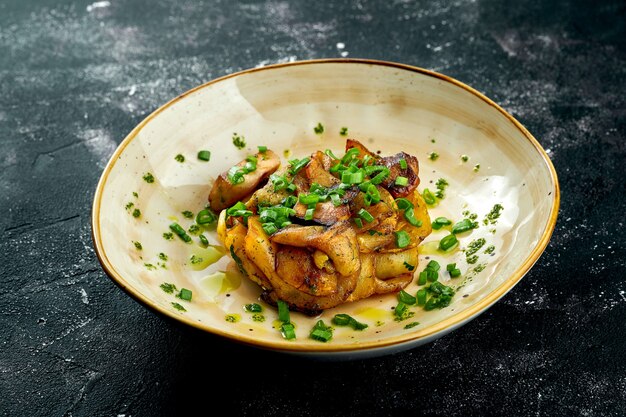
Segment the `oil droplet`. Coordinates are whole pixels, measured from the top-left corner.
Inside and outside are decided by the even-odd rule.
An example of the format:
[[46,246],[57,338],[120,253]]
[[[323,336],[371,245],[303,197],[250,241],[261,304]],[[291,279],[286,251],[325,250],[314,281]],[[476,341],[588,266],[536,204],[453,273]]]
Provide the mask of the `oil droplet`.
[[194,258],[201,261],[195,263],[187,262],[190,268],[197,271],[205,269],[209,266],[216,262],[220,259],[225,255],[225,250],[218,246],[209,246],[206,248],[197,247],[192,250],[192,255],[196,257]]
[[439,249],[439,241],[432,241],[423,244],[418,247],[419,254],[424,255],[434,255],[446,257],[449,257],[459,251],[460,244],[453,249],[446,252]]
[[201,279],[200,282],[201,287],[205,292],[208,297],[213,298],[236,289],[241,285],[241,279],[240,275],[234,273],[221,271],[218,271]]
[[390,316],[390,311],[378,308],[368,307],[364,307],[366,308],[357,309],[354,314],[360,318],[373,320],[378,321],[384,319],[388,319]]

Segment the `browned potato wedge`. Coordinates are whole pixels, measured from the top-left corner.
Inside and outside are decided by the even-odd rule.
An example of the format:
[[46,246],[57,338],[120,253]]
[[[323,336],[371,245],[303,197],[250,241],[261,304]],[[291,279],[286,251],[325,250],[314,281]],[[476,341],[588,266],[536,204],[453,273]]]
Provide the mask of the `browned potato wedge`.
[[[280,158],[273,152],[268,150],[264,153],[259,153],[255,154],[258,160],[256,170],[250,173],[244,175],[244,181],[239,184],[232,184],[228,179],[227,172],[222,173],[216,180],[211,190],[209,197],[209,202],[212,209],[218,211],[225,209],[242,200],[255,191],[259,184],[277,170],[280,165]],[[245,159],[236,165],[244,167],[246,161]]]

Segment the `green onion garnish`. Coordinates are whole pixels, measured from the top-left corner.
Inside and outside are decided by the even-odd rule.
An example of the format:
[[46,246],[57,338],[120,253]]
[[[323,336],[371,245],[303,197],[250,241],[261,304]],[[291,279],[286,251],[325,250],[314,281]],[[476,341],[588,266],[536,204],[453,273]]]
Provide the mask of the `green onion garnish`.
[[332,323],[338,326],[349,326],[356,330],[363,330],[369,326],[367,324],[361,323],[356,320],[352,317],[346,314],[337,314],[332,318]]
[[364,181],[364,173],[361,171],[354,172],[350,172],[344,171],[342,174],[341,179],[342,183],[347,184],[358,184]]
[[170,224],[169,227],[175,234],[185,242],[187,243],[191,242],[191,238],[186,232],[177,222]]
[[416,302],[416,298],[403,290],[401,290],[398,294],[398,300],[403,303],[409,305],[414,305]]
[[417,299],[417,304],[420,306],[426,305],[427,291],[425,288],[417,291],[416,297]]
[[421,271],[418,278],[418,285],[425,285],[427,281],[427,277],[428,277],[427,271]]
[[286,340],[291,340],[296,338],[295,329],[294,325],[290,323],[283,323],[281,327],[281,332],[283,336]]
[[342,136],[346,136],[348,133],[348,128],[346,127],[341,127],[339,134]]
[[437,270],[427,269],[425,271],[427,275],[428,281],[433,282],[437,281],[439,276],[438,277],[438,272]]
[[454,225],[451,230],[453,234],[457,234],[465,232],[473,229],[477,227],[478,223],[473,221],[469,219],[464,219],[454,224]]
[[290,161],[289,162],[292,168],[290,169],[290,173],[293,175],[297,174],[298,172],[310,162],[310,158],[306,157],[300,160],[295,159]]
[[461,274],[461,273],[460,269],[456,268],[450,271],[449,271],[451,278],[456,278],[460,276]]
[[378,189],[375,185],[371,184],[369,184],[366,191],[365,196],[364,198],[367,205],[375,204],[379,203],[381,199],[379,190]]
[[198,152],[197,157],[199,160],[206,161],[210,161],[211,153],[210,151],[206,150],[202,150]]
[[309,337],[312,339],[323,342],[328,342],[332,337],[332,328],[326,325],[322,320],[319,320],[314,326],[311,331]]
[[290,315],[289,311],[288,304],[281,300],[277,300],[278,312],[278,317],[281,322],[286,323],[290,323]]
[[413,271],[415,268],[415,266],[408,263],[409,262],[404,261],[404,263],[403,263],[405,267],[408,271]]
[[361,219],[359,218],[354,218],[354,221],[356,225],[358,228],[362,228],[363,227],[363,223]]
[[153,174],[152,174],[149,172],[148,172],[142,176],[145,182],[150,183],[154,183],[155,180]]
[[421,227],[422,225],[422,221],[415,218],[414,212],[413,208],[409,208],[405,210],[404,215],[404,216],[407,221],[407,222],[416,227]]
[[435,204],[436,200],[434,195],[432,193],[427,187],[425,190],[424,188],[423,195],[424,200],[428,205],[432,205]]
[[458,245],[458,241],[455,235],[454,234],[450,234],[442,239],[439,243],[439,249],[444,250],[442,251],[447,251],[453,248]]
[[397,186],[401,186],[403,187],[408,185],[408,178],[403,176],[398,176],[395,181],[395,185]]
[[404,210],[411,209],[414,207],[413,205],[408,199],[404,198],[399,198],[395,200],[397,206],[399,210]]
[[308,208],[305,213],[305,215],[304,219],[308,221],[313,220],[314,216],[314,213],[315,209],[313,208]]
[[185,159],[184,155],[180,154],[178,154],[175,156],[175,160],[179,162],[179,163],[183,163],[185,160]]
[[437,261],[433,260],[432,260],[427,264],[426,268],[429,269],[436,271],[439,271],[440,269],[440,265]]
[[189,211],[190,210],[186,210],[180,213],[186,218],[193,218],[193,212]]
[[449,272],[455,269],[456,269],[456,263],[450,263],[452,264],[447,264],[446,269]]
[[265,153],[267,150],[267,146],[261,145],[257,147],[259,148],[258,149],[259,153]]
[[271,235],[277,231],[279,229],[278,228],[275,224],[271,223],[263,223],[262,226],[262,228],[267,235]]
[[396,307],[394,311],[394,314],[398,317],[402,318],[407,311],[408,308],[407,305],[402,302],[399,302]]
[[208,240],[204,235],[200,234],[199,236],[199,240],[200,240],[202,245],[206,247],[207,246],[209,245],[209,241]]
[[207,225],[212,223],[216,221],[218,219],[217,218],[216,214],[208,207],[198,212],[196,216],[196,223],[200,225]]
[[291,195],[287,197],[286,197],[282,203],[283,206],[290,208],[294,207],[297,202],[298,202],[298,198],[296,196],[292,195]]
[[407,163],[405,159],[400,159],[399,162],[401,169],[406,170],[407,168]]
[[374,221],[374,217],[367,211],[365,209],[361,208],[357,214],[358,214],[358,216],[368,223],[370,223]]
[[135,218],[139,218],[141,215],[141,211],[138,209],[134,209],[132,213],[132,216]]
[[406,231],[401,230],[401,231],[394,232],[395,237],[396,245],[399,248],[403,248],[408,246],[411,242],[410,237]]
[[444,217],[438,217],[433,221],[432,226],[433,229],[438,230],[445,226],[449,225],[453,222],[452,221]]
[[342,203],[342,202],[338,194],[330,194],[330,198],[334,206],[337,207],[341,205]]
[[183,300],[190,301],[192,300],[192,291],[188,289],[184,288],[182,288],[177,296],[179,298]]
[[246,304],[244,307],[245,311],[250,312],[258,313],[263,311],[263,309],[261,305],[257,303],[253,303],[249,304]]
[[324,126],[319,122],[318,122],[317,126],[314,127],[314,132],[317,134],[322,134],[324,131]]
[[340,159],[336,156],[334,154],[331,149],[326,149],[324,153],[330,157],[336,160]]
[[317,194],[300,194],[298,198],[300,203],[301,203],[307,206],[316,204],[320,201],[320,196]]

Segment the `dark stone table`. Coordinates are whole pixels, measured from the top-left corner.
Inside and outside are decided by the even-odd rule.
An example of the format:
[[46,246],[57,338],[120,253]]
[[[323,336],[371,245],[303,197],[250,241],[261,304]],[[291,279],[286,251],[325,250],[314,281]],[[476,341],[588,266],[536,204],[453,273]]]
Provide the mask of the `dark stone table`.
[[[199,406],[209,415],[223,405],[230,415],[315,416],[415,415],[444,416],[526,415],[541,416],[626,416],[626,242],[624,236],[626,192],[626,7],[623,1],[498,2],[493,0],[423,1],[212,1],[175,1],[5,0],[0,5],[0,413],[5,416],[125,416],[196,415],[187,411]],[[478,319],[436,342],[395,356],[353,362],[321,363],[246,348],[160,318],[133,301],[103,273],[93,251],[90,233],[90,207],[99,174],[115,147],[134,126],[159,105],[193,86],[238,70],[276,62],[338,56],[374,58],[402,62],[439,71],[467,83],[494,99],[526,125],[551,155],[561,180],[562,204],[558,223],[548,250],[518,286]],[[191,383],[198,375],[206,384]]]

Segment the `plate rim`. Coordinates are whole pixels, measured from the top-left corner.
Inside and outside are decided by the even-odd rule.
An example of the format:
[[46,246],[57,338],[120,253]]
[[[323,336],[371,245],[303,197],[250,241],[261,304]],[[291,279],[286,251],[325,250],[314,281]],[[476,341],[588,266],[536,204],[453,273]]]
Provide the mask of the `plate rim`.
[[[91,216],[91,235],[96,255],[104,271],[114,283],[135,300],[151,310],[197,329],[246,345],[278,351],[297,353],[339,353],[354,352],[391,347],[424,341],[440,332],[456,328],[485,311],[515,286],[537,261],[547,246],[555,227],[560,204],[560,190],[557,173],[547,153],[530,132],[514,117],[493,101],[477,90],[453,78],[440,73],[415,66],[396,62],[372,59],[338,58],[323,58],[282,63],[247,69],[222,76],[197,86],[175,97],[152,112],[130,131],[118,146],[105,167],[98,182],[93,200]],[[507,118],[524,136],[541,156],[551,175],[554,197],[549,217],[539,240],[530,254],[507,279],[478,302],[470,307],[428,327],[377,341],[358,343],[318,344],[297,344],[287,341],[265,341],[211,327],[180,314],[160,306],[132,286],[114,267],[107,257],[103,243],[99,220],[103,192],[109,175],[122,152],[148,123],[160,113],[191,94],[214,84],[242,75],[281,68],[312,64],[340,64],[385,66],[429,76],[450,83],[467,91],[494,108]]]

